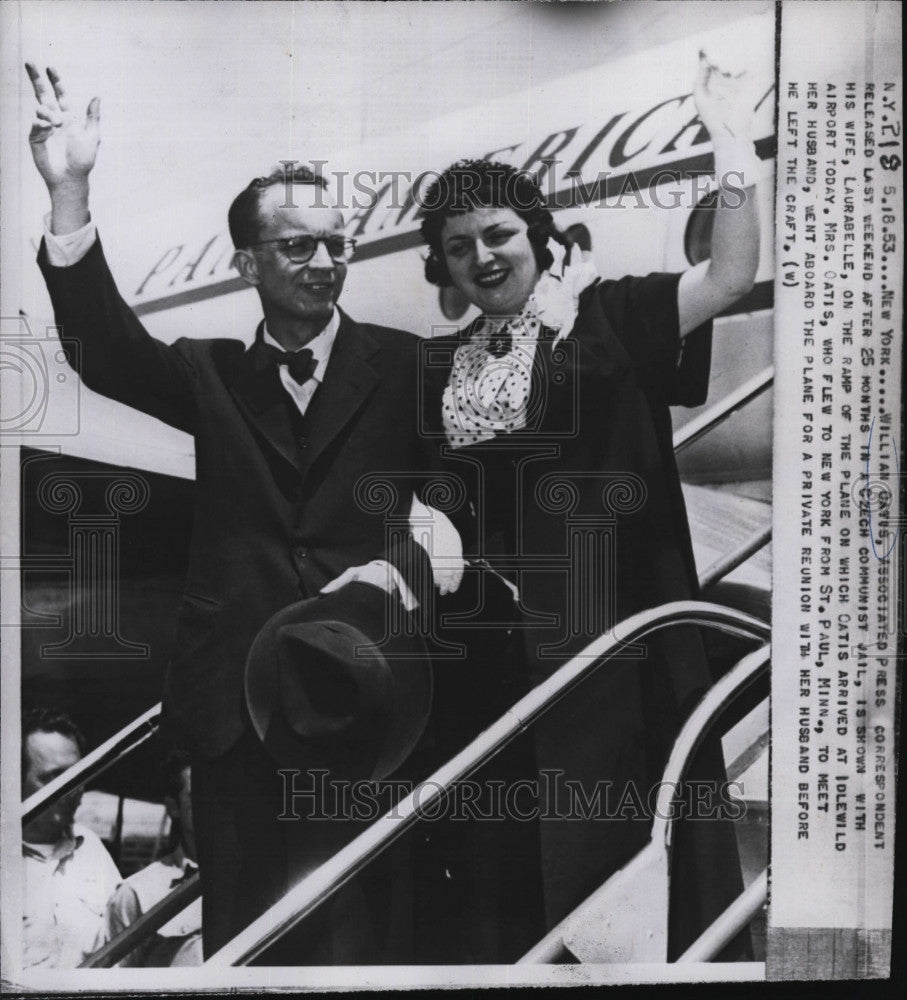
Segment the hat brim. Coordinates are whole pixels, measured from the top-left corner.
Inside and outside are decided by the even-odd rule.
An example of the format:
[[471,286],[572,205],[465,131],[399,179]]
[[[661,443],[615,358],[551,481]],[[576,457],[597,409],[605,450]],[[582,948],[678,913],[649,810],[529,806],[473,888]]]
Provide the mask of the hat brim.
[[[370,584],[352,582],[334,593],[304,600],[280,610],[264,625],[250,647],[245,674],[246,706],[254,730],[271,757],[283,767],[305,771],[324,770],[340,778],[381,780],[398,769],[416,746],[427,724],[432,702],[432,675],[426,646],[410,616],[400,617],[400,602]],[[335,704],[324,712],[324,724],[313,726],[308,704],[304,720],[286,692],[295,685],[287,649],[290,636],[299,671],[320,671],[336,669],[363,683],[366,672],[381,672],[379,703],[381,710],[357,715],[362,705],[352,703],[348,714]],[[299,680],[308,683],[311,675]]]

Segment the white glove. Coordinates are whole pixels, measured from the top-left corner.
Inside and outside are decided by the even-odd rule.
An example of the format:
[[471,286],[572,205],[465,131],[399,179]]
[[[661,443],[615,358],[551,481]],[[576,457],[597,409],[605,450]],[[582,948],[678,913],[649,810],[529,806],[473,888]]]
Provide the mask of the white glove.
[[434,584],[442,595],[456,592],[462,581],[464,566],[462,543],[459,533],[446,515],[440,511],[422,504],[414,494],[410,514],[410,526],[414,539],[425,549],[431,562]]

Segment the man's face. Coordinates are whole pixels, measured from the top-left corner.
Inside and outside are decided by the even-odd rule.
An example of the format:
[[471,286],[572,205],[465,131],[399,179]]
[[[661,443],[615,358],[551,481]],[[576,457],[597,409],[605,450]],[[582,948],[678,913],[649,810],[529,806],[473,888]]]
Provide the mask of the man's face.
[[[23,799],[35,793],[80,760],[81,756],[77,743],[71,737],[55,732],[35,732],[28,735],[25,740],[22,785]],[[37,816],[23,831],[23,838],[31,843],[54,844],[70,832],[74,815],[81,799],[81,789],[76,789]]]
[[[254,248],[240,272],[257,287],[267,314],[281,316],[285,319],[309,322],[328,322],[341,292],[347,272],[346,262],[334,262],[323,243],[319,242],[313,257],[304,264],[292,263],[279,247],[272,245]],[[343,218],[339,210],[328,205],[324,190],[313,185],[294,184],[292,188],[293,207],[284,207],[287,199],[285,185],[273,185],[262,193],[259,206],[260,228],[256,242],[306,235],[315,237],[344,236]]]

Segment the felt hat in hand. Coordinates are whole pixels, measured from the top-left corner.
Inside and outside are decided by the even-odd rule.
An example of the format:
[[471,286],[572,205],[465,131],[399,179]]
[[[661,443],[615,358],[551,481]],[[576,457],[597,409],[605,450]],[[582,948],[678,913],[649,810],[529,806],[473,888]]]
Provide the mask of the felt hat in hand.
[[432,674],[425,643],[399,601],[374,585],[352,582],[332,593],[300,601],[279,611],[263,627],[252,644],[246,663],[245,686],[247,706],[253,726],[268,753],[283,767],[329,771],[332,777],[356,780],[380,780],[396,771],[415,747],[427,724],[432,698]]

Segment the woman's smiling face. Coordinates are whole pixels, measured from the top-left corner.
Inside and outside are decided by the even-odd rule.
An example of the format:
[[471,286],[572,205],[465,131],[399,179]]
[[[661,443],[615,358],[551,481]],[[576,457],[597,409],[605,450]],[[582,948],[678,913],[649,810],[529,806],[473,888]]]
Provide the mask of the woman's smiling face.
[[441,240],[446,263],[453,285],[488,316],[513,316],[521,311],[539,279],[539,272],[532,246],[528,238],[527,225],[511,208],[478,207],[468,212],[452,216],[445,221],[441,234]]

